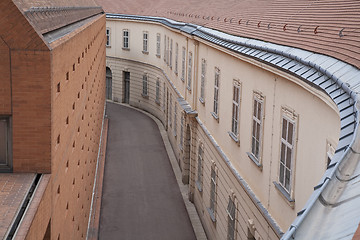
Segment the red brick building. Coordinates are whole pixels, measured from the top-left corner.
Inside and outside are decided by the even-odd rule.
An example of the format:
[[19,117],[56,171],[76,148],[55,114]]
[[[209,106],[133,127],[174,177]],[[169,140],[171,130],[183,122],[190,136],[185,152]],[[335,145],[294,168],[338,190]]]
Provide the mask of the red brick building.
[[[77,1],[70,6],[67,1],[55,1],[5,0],[0,3],[1,18],[0,23],[0,168],[0,181],[3,188],[8,188],[0,197],[3,201],[0,211],[6,213],[0,227],[0,237],[15,237],[30,239],[80,239],[86,237],[94,178],[99,146],[104,109],[105,89],[105,17],[102,9],[90,0]],[[21,207],[25,208],[25,214],[21,215]]]

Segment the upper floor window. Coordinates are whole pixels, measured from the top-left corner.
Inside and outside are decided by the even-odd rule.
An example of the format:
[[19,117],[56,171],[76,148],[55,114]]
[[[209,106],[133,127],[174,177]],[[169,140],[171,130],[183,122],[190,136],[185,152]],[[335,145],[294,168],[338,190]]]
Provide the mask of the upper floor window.
[[149,75],[145,74],[143,76],[143,88],[142,95],[144,96],[148,96],[148,76]]
[[192,74],[192,52],[189,52],[188,65],[188,79],[187,86],[188,90],[191,90]]
[[155,99],[156,103],[160,104],[160,82],[159,77],[156,81],[156,97]]
[[170,42],[169,37],[167,37],[166,48],[166,62],[169,67],[169,51],[170,53],[169,48]]
[[201,64],[201,82],[200,95],[200,99],[199,97],[200,102],[205,103],[205,84],[206,68],[206,60],[204,59],[202,59]]
[[144,53],[148,53],[148,32],[144,31],[143,34],[143,51]]
[[235,201],[235,197],[232,193],[232,196],[229,196],[229,199],[227,209],[228,221],[228,225],[227,240],[235,240],[236,226],[236,208]]
[[169,58],[169,65],[171,69],[172,67],[172,60],[173,46],[173,41],[171,38],[170,43]]
[[296,122],[297,116],[291,111],[287,109],[283,108],[282,111],[282,116],[280,150],[280,156],[279,183],[292,199],[293,172],[294,166],[295,141],[296,137]]
[[109,47],[110,45],[110,28],[106,28],[106,46]]
[[232,117],[231,134],[235,141],[238,141],[239,127],[240,106],[241,92],[241,85],[238,81],[234,81],[233,87],[233,91],[232,110]]
[[11,159],[10,152],[11,154],[10,147],[11,147],[10,142],[11,142],[10,137],[11,137],[10,130],[10,118],[8,117],[1,117],[0,115],[0,170],[10,171],[11,169]]
[[210,206],[208,209],[208,211],[210,215],[212,221],[215,222],[216,220],[216,216],[217,198],[217,169],[215,163],[213,162],[211,167],[211,171],[210,188]]
[[215,68],[215,72],[214,89],[214,102],[212,116],[213,114],[214,118],[218,120],[219,112],[219,94],[220,76],[220,70],[217,68]]
[[184,81],[185,79],[185,64],[186,54],[186,50],[184,46],[182,49],[182,65],[181,80]]
[[160,54],[161,48],[160,50],[161,46],[161,37],[160,33],[157,33],[156,40],[156,56],[159,57],[161,56],[161,52]]
[[175,67],[174,72],[177,76],[178,72],[178,43],[176,43],[175,48]]
[[201,144],[199,144],[198,152],[198,156],[197,173],[197,178],[196,183],[197,187],[200,192],[202,191],[203,177],[203,145]]
[[164,36],[164,54],[163,57],[165,63],[166,61],[166,40],[167,38],[165,34]]
[[129,49],[129,31],[128,29],[124,29],[123,32],[123,48],[125,49]]
[[261,164],[261,154],[262,140],[263,118],[263,108],[264,97],[259,93],[254,93],[253,101],[253,105],[252,124],[252,134],[251,151],[252,155],[254,158],[255,162],[259,165]]

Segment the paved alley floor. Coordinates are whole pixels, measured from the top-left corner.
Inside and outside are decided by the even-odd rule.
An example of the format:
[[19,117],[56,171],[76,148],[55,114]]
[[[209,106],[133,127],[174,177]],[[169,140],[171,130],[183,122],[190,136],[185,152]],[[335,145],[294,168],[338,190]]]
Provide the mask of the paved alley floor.
[[154,239],[159,240],[189,240],[196,239],[191,223],[163,142],[157,124],[148,116],[132,108],[108,102],[106,112],[109,119],[109,125],[102,198],[99,233],[99,240],[121,239],[128,240]]

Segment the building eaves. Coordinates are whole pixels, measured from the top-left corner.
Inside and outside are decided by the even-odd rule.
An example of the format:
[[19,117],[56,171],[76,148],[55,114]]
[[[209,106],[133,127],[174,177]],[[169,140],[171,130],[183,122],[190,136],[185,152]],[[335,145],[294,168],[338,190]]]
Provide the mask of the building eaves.
[[[177,30],[186,29],[187,33],[232,51],[272,66],[297,77],[306,83],[327,93],[337,106],[340,114],[340,136],[338,146],[327,170],[303,209],[285,234],[281,239],[309,239],[309,228],[315,231],[323,226],[324,219],[328,220],[327,231],[321,231],[316,239],[325,239],[323,234],[331,236],[354,235],[360,220],[360,214],[349,214],[345,217],[344,213],[357,212],[360,198],[357,194],[360,190],[360,167],[358,163],[358,157],[360,153],[359,112],[360,70],[349,64],[332,57],[301,49],[284,46],[258,40],[239,37],[204,27],[191,24],[177,23],[161,17],[150,17],[116,14],[107,14],[107,19],[121,19],[157,22]],[[339,220],[346,221],[347,228],[340,228]],[[270,222],[276,223],[269,215],[264,214]],[[278,227],[274,227],[280,237],[281,234]]]

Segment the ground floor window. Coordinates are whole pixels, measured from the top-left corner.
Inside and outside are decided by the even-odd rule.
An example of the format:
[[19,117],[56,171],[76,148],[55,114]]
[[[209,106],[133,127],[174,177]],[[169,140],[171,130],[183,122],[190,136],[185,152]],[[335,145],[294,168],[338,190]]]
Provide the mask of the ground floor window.
[[1,117],[0,115],[0,170],[10,170],[11,166],[10,145],[11,142],[10,137],[10,118],[8,117]]

